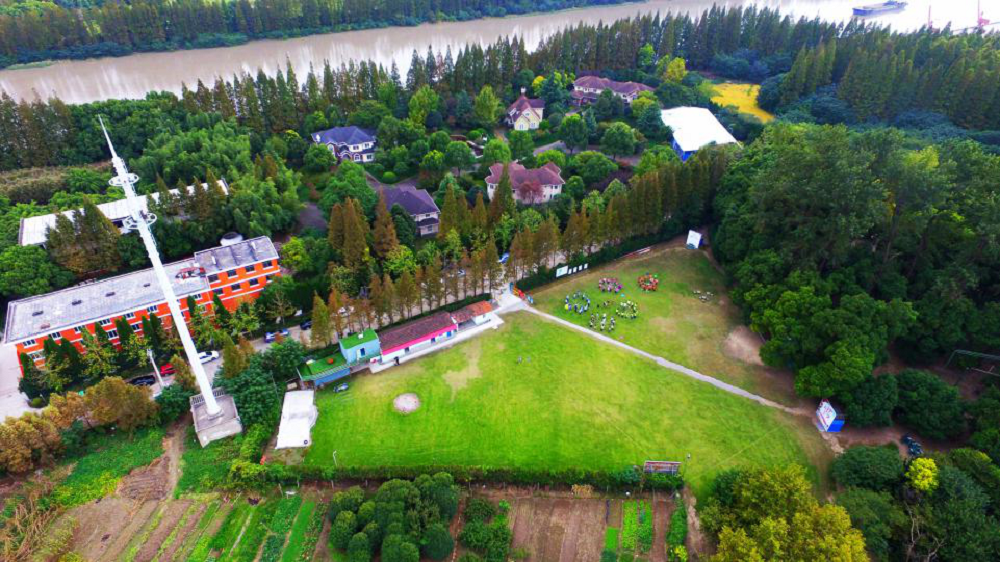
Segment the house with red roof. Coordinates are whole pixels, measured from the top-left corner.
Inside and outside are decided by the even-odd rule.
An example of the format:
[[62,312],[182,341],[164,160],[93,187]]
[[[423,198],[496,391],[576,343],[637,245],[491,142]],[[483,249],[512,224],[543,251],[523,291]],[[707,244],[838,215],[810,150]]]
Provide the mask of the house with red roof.
[[540,99],[531,99],[526,97],[522,88],[522,93],[519,98],[512,103],[508,108],[505,117],[505,121],[510,128],[520,131],[534,130],[538,128],[543,118],[545,102]]
[[[519,202],[530,205],[549,202],[561,193],[565,182],[561,176],[561,169],[554,162],[549,162],[537,169],[528,169],[518,162],[507,163],[507,171],[510,178],[514,198]],[[500,182],[504,169],[504,163],[495,163],[490,168],[490,173],[486,180],[488,196],[492,199]]]
[[574,88],[571,94],[571,103],[579,106],[593,104],[604,90],[609,90],[629,105],[636,99],[641,92],[646,91],[651,92],[655,89],[647,85],[635,82],[619,82],[596,76],[583,76],[574,80]]
[[382,331],[378,335],[381,345],[381,364],[398,363],[400,358],[411,353],[444,340],[451,338],[457,333],[458,327],[451,314],[444,312],[438,312],[410,322]]

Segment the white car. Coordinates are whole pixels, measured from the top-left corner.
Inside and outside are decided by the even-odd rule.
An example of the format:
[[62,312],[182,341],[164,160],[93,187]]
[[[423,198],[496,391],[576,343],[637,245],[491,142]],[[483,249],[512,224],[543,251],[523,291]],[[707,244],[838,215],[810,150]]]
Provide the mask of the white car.
[[204,364],[218,359],[221,355],[216,351],[207,351],[199,353],[198,357],[201,363]]

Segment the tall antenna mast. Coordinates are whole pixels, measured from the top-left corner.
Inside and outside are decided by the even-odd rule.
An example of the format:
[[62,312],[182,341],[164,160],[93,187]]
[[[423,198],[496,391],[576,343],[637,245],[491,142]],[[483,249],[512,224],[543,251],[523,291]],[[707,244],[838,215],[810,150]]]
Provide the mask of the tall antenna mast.
[[110,185],[122,188],[125,193],[129,215],[125,220],[125,227],[129,230],[137,230],[145,246],[158,282],[163,293],[186,356],[200,390],[208,416],[216,416],[223,413],[215,397],[210,383],[198,356],[198,352],[179,306],[177,298],[169,278],[165,270],[149,226],[156,220],[155,214],[141,212],[134,186],[138,179],[137,175],[129,172],[122,158],[116,153],[102,119],[99,115],[101,127],[109,147],[116,176],[109,181]]

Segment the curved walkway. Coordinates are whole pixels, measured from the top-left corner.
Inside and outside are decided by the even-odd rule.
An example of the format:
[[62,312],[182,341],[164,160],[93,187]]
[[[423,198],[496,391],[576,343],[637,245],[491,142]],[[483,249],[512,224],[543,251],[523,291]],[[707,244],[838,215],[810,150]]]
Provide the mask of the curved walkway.
[[752,393],[738,387],[715,378],[698,372],[686,367],[616,340],[607,336],[544,312],[530,306],[525,306],[524,310],[583,333],[593,338],[616,346],[651,360],[663,367],[681,374],[710,384],[726,392],[755,401],[763,405],[783,411],[790,414],[804,416],[811,416],[811,413],[803,410],[789,407]]

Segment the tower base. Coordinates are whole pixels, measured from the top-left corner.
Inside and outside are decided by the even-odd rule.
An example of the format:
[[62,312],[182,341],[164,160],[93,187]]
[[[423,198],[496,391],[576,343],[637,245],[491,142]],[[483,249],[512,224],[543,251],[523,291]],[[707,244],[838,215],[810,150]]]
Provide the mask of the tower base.
[[203,448],[213,441],[242,433],[242,425],[233,398],[221,389],[213,389],[213,394],[222,411],[214,415],[209,415],[204,399],[200,394],[190,397],[190,404],[196,432],[200,444]]

